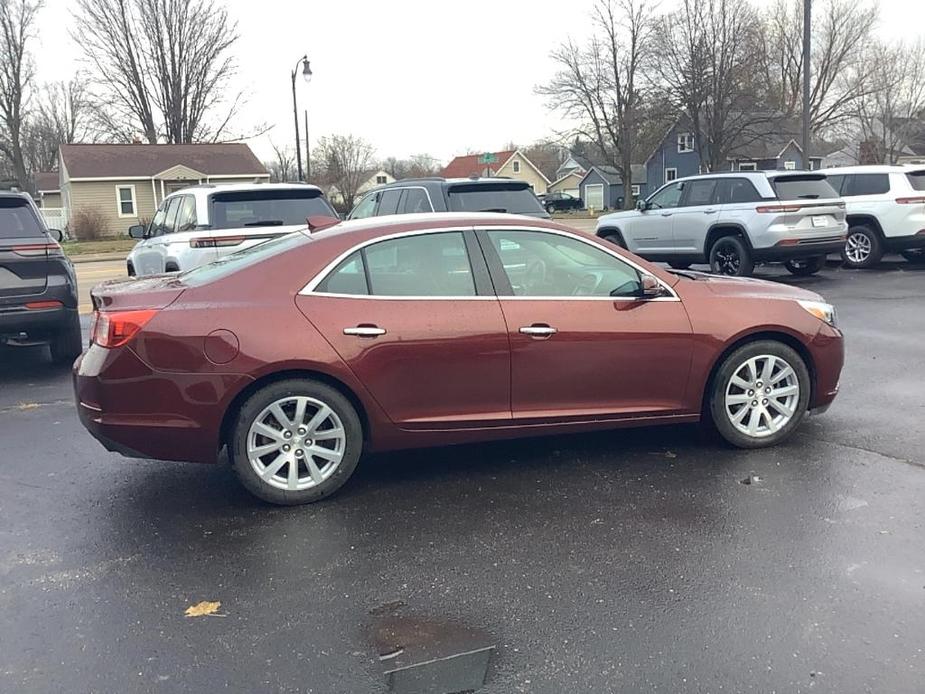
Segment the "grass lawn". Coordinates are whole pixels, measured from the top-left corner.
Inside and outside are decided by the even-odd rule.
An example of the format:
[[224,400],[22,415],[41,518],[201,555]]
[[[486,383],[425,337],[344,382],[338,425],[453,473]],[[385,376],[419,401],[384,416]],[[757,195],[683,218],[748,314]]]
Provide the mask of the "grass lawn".
[[137,242],[137,239],[125,238],[109,238],[100,240],[86,241],[68,241],[61,244],[63,249],[67,255],[72,256],[103,253],[122,253],[127,254],[134,246]]

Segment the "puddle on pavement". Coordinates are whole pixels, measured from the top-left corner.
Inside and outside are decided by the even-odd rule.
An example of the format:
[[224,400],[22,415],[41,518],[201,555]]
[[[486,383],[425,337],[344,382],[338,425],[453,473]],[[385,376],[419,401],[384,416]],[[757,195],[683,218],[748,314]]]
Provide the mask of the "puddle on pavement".
[[405,605],[399,600],[369,611],[374,619],[371,629],[371,638],[390,692],[397,694],[459,694],[478,691],[484,683],[490,658],[495,647],[488,633],[456,622],[425,617],[394,614]]

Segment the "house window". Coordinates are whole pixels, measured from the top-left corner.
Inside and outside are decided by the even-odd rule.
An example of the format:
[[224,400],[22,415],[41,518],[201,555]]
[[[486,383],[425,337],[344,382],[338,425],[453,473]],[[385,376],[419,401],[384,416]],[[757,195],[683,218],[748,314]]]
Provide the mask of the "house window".
[[519,174],[521,170],[521,167],[520,162],[515,160],[512,164],[512,169],[514,174]]
[[634,198],[636,198],[640,196],[640,185],[636,184],[635,184],[631,186],[631,191]]
[[739,162],[739,171],[757,171],[757,164],[754,162]]
[[383,175],[377,175],[376,178],[376,184],[378,185],[387,183],[387,176]]
[[679,133],[677,137],[677,149],[678,153],[694,152],[694,135],[691,133]]
[[784,162],[784,169],[787,170],[795,170],[796,168],[796,162],[792,160],[788,160]]
[[116,188],[117,211],[119,217],[137,217],[136,205],[135,188],[134,184],[127,186],[120,186]]
[[664,172],[664,179],[666,183],[677,179],[677,168],[666,168]]

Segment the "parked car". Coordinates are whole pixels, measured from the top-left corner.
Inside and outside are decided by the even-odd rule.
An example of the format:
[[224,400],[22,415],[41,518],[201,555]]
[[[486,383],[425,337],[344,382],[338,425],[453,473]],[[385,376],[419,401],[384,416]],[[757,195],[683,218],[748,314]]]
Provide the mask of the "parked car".
[[582,199],[563,192],[556,192],[540,196],[540,200],[543,206],[550,215],[558,211],[569,210],[577,210],[584,209],[584,204]]
[[845,265],[852,268],[868,268],[878,264],[885,252],[900,252],[908,261],[918,263],[925,262],[925,167],[881,166],[853,166],[822,171],[846,203],[847,222],[849,227],[845,245],[841,252]]
[[73,362],[82,350],[81,328],[78,315],[77,283],[74,268],[58,243],[62,238],[61,231],[48,229],[30,196],[16,192],[0,192],[0,343],[12,346],[49,345],[53,361],[61,363]]
[[296,232],[180,275],[110,281],[95,288],[92,345],[75,366],[75,392],[81,422],[107,448],[130,456],[213,463],[224,446],[239,478],[250,491],[269,502],[288,504],[311,502],[333,493],[353,473],[362,452],[710,419],[729,443],[746,449],[772,446],[791,436],[808,410],[824,411],[836,396],[843,359],[843,339],[832,308],[813,292],[775,283],[666,271],[602,240],[547,221],[518,216],[469,213],[408,216],[343,223],[316,233]]
[[708,262],[713,273],[736,276],[749,276],[758,262],[784,262],[788,270],[795,275],[812,275],[824,266],[826,255],[843,250],[846,235],[845,204],[822,174],[815,172],[769,171],[737,171],[694,176],[669,182],[637,205],[637,209],[605,215],[598,219],[597,235],[650,260],[667,262],[676,268],[685,268],[694,263]]
[[548,218],[549,214],[543,209],[530,185],[523,181],[501,178],[465,178],[451,179],[432,177],[433,178],[404,179],[377,187],[363,196],[348,215],[348,219],[359,219],[399,214],[439,212],[491,212],[520,214],[540,218]]
[[250,184],[196,185],[168,195],[158,208],[150,224],[130,226],[129,235],[140,240],[127,257],[128,276],[141,276],[192,269],[235,252],[305,227],[307,218],[315,216],[336,218],[337,214],[317,186],[301,184]]

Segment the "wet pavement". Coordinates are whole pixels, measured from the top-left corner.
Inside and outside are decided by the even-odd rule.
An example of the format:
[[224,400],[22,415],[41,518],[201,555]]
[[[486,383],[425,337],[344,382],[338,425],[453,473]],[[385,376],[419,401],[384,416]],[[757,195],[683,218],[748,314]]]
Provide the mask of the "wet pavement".
[[[874,272],[826,271],[818,277],[794,281],[772,269],[765,274],[817,290],[837,305],[849,344],[841,394],[827,415],[811,418],[786,446],[758,452],[732,451],[695,427],[650,429],[398,453],[367,459],[337,497],[313,506],[281,510],[255,501],[237,485],[227,467],[132,461],[105,452],[79,426],[71,401],[68,371],[50,366],[41,350],[0,352],[0,691],[218,691],[382,692],[414,685],[415,674],[397,682],[389,672],[452,655],[490,651],[483,692],[887,692],[921,692],[925,674],[925,272],[895,261]],[[222,603],[212,615],[186,618],[183,610],[203,600]],[[472,675],[476,657],[466,656],[460,671]]]

